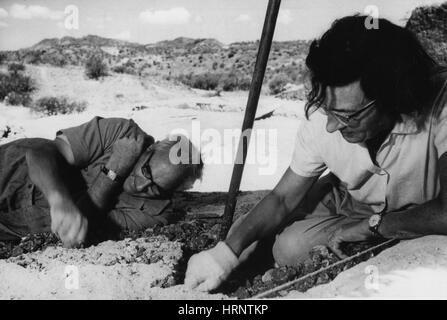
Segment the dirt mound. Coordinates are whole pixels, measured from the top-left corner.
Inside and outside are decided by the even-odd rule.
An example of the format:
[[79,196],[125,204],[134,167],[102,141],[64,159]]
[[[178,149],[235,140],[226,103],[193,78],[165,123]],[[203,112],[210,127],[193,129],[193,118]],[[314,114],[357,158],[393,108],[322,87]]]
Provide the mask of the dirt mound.
[[[173,272],[182,255],[181,243],[169,241],[164,237],[152,237],[144,239],[126,239],[118,242],[108,241],[95,246],[83,249],[67,249],[60,247],[49,247],[43,251],[25,254],[5,260],[0,261],[0,299],[154,299],[209,298],[210,295],[190,292],[181,286],[173,287],[166,291],[163,287],[174,286]],[[216,296],[212,298],[222,298],[222,296]]]
[[[77,299],[195,299],[249,298],[285,283],[335,263],[338,259],[324,247],[320,246],[313,249],[308,260],[294,268],[274,268],[272,259],[263,252],[260,259],[255,258],[235,272],[225,284],[216,291],[223,294],[211,295],[187,290],[183,285],[188,260],[194,254],[212,247],[219,241],[218,236],[222,226],[222,218],[219,213],[223,212],[226,196],[223,192],[204,193],[194,192],[183,192],[174,197],[170,210],[179,217],[177,222],[166,226],[159,226],[139,232],[123,232],[121,238],[125,240],[116,242],[108,241],[91,248],[73,250],[63,249],[55,236],[51,234],[32,235],[24,238],[18,243],[0,243],[0,258],[13,257],[0,262],[0,298],[7,299],[24,298],[37,299],[64,298]],[[372,253],[311,278],[276,295],[281,296],[294,289],[302,292],[317,285],[329,282],[341,272],[372,256]],[[235,219],[249,211],[258,201],[264,197],[267,191],[244,192],[239,195],[235,214]],[[79,290],[69,290],[65,288],[67,266],[77,266],[79,275]],[[348,245],[344,250],[349,256],[364,250],[373,244],[358,243]]]

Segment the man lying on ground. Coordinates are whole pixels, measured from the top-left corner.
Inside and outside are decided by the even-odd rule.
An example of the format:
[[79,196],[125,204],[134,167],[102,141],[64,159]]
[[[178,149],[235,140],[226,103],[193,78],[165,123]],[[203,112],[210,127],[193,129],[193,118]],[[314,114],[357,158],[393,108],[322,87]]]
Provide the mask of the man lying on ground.
[[[344,257],[343,244],[347,242],[368,241],[379,238],[396,238],[403,239],[435,234],[447,234],[447,69],[442,69],[428,55],[412,32],[379,18],[378,29],[370,28],[364,16],[350,16],[336,21],[322,37],[311,44],[306,64],[310,73],[311,88],[305,109],[308,120],[303,120],[299,128],[291,164],[275,188],[250,212],[235,222],[226,239],[215,247],[191,257],[186,274],[185,285],[205,291],[217,288],[254,250],[269,250],[279,266],[297,265],[307,258],[310,249],[317,245],[326,245],[340,257]],[[266,247],[270,237],[274,246]]]
[[[94,117],[91,121],[79,126],[58,131],[55,140],[35,138],[20,139],[0,146],[0,240],[13,240],[29,234],[52,231],[58,235],[65,246],[72,247],[94,239],[111,236],[120,230],[126,229],[137,230],[169,222],[169,217],[162,212],[172,192],[176,190],[185,190],[191,187],[196,180],[201,178],[203,165],[199,153],[185,137],[181,137],[180,141],[171,141],[167,139],[155,143],[153,136],[146,134],[133,120]],[[171,162],[170,151],[175,147],[174,157],[178,157]],[[188,163],[176,161],[186,157]],[[186,142],[187,148],[176,145]],[[198,161],[193,164],[194,154]],[[180,155],[186,150],[189,155]],[[152,199],[166,199],[157,201]]]

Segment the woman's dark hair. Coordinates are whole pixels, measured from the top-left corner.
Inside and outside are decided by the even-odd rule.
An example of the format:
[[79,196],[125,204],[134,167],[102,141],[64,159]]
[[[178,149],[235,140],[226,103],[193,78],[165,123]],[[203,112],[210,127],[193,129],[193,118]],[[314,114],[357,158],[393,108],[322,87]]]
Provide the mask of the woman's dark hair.
[[412,32],[396,25],[385,19],[378,19],[378,29],[367,28],[365,24],[366,19],[372,19],[367,16],[355,15],[336,20],[320,39],[312,41],[306,61],[311,88],[307,95],[307,102],[305,108],[307,118],[311,108],[319,108],[326,98],[326,87],[331,86],[343,86],[358,80],[367,98],[377,100],[378,111],[399,120],[399,114],[426,115],[427,107],[426,100],[430,94],[431,87],[429,79],[432,68],[437,66],[436,62],[430,57]]

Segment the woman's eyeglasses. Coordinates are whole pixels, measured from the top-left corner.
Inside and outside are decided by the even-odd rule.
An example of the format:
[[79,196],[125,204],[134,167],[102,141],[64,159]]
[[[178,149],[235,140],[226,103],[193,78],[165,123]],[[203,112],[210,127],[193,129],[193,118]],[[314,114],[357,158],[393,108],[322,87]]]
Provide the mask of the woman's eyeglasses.
[[352,126],[356,125],[360,122],[362,113],[376,105],[376,100],[372,100],[363,107],[360,109],[348,115],[343,115],[339,113],[336,111],[332,111],[327,108],[327,106],[323,105],[318,109],[322,112],[322,113],[326,115],[330,114],[331,115],[335,118],[342,124],[346,126]]

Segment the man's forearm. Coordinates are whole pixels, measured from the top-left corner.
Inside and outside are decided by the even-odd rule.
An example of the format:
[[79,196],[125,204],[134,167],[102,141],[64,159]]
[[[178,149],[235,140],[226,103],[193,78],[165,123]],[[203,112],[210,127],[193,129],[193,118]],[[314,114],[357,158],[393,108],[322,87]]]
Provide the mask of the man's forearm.
[[391,212],[384,215],[383,220],[379,228],[379,231],[385,238],[408,239],[415,238],[420,236],[438,234],[442,235],[447,234],[447,213],[445,208],[439,199],[435,199],[407,210],[396,212]]
[[[32,181],[43,193],[51,206],[57,201],[72,200],[72,196],[69,191],[67,177],[64,177],[64,172],[69,166],[52,141],[43,139],[33,139],[33,143],[29,147],[26,154],[29,174]],[[77,202],[77,204],[83,213],[87,214],[93,211],[98,211],[103,212],[107,210],[113,198],[120,189],[121,185],[109,179],[106,175],[99,173],[97,177],[88,190]]]
[[43,193],[51,206],[58,201],[63,201],[63,199],[71,198],[69,191],[63,178],[64,160],[62,156],[58,151],[55,145],[51,141],[43,139],[33,139],[26,153],[26,157],[28,168],[28,172],[31,180]]

